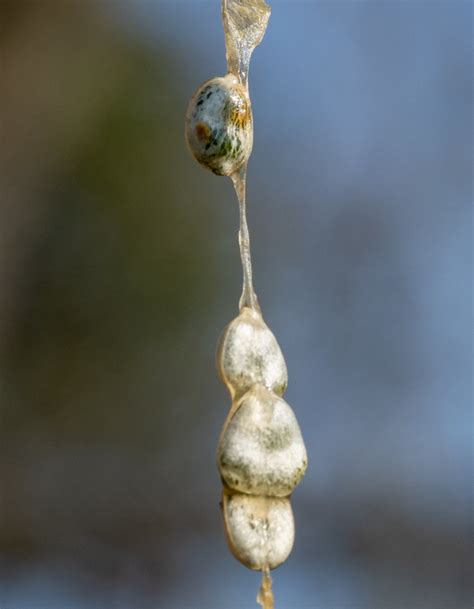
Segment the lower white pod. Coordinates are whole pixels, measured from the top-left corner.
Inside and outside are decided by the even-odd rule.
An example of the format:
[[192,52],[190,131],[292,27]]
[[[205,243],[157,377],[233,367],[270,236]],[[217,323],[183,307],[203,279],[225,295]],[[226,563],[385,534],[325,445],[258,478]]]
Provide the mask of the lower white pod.
[[261,570],[267,568],[274,569],[284,562],[293,548],[295,530],[292,510],[289,498],[279,498],[247,495],[224,490],[222,504],[226,537],[231,552],[238,560],[250,569]]

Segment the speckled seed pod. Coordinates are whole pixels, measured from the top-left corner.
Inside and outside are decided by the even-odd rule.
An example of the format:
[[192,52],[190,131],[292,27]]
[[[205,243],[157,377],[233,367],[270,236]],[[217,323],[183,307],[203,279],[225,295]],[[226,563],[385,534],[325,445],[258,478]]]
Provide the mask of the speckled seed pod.
[[289,498],[258,497],[224,491],[222,504],[226,537],[230,549],[234,556],[247,567],[256,570],[262,570],[267,566],[272,570],[284,562],[290,553],[293,546],[295,530],[293,515]]
[[224,429],[219,444],[217,454],[218,466],[224,482],[233,490],[254,495],[264,495],[276,497],[284,497],[290,494],[304,475],[307,465],[307,455],[300,429],[293,411],[284,400],[260,385],[255,385],[241,400]]
[[287,388],[288,377],[286,365],[281,350],[275,337],[258,312],[247,307],[224,329],[219,342],[217,353],[217,368],[220,376],[234,399],[240,397],[255,384],[261,384],[281,396]]
[[195,159],[201,164],[216,174],[226,176],[232,175],[247,161],[251,153],[253,142],[252,112],[248,94],[235,75],[229,74],[224,77],[216,77],[205,82],[199,87],[192,97],[187,110],[185,134],[188,146]]

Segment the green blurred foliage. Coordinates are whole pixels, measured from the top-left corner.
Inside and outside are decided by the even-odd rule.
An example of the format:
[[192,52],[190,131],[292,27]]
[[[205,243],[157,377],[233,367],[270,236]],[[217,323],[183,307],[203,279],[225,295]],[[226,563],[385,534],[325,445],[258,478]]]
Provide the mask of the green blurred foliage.
[[[22,116],[23,108],[9,107],[15,121],[30,121],[29,138],[36,144],[23,159],[17,180],[34,172],[39,188],[25,198],[24,217],[31,212],[36,228],[26,236],[28,253],[15,271],[21,285],[4,345],[3,387],[8,397],[3,404],[4,433],[11,443],[16,434],[44,435],[65,446],[70,441],[110,443],[124,442],[139,447],[155,445],[161,433],[161,415],[173,406],[182,374],[190,385],[199,373],[200,346],[195,349],[193,365],[180,371],[189,319],[206,319],[210,306],[213,266],[212,235],[216,228],[217,215],[209,212],[216,201],[200,201],[192,192],[186,166],[192,167],[192,159],[184,157],[183,124],[176,120],[175,105],[184,104],[173,75],[173,58],[163,50],[162,57],[119,34],[106,20],[101,21],[87,3],[42,3],[38,5],[15,3],[9,5],[8,34],[2,49],[11,73],[17,73],[10,94],[39,84],[22,80],[19,69],[25,64],[30,74],[39,70],[40,89],[27,91],[36,106],[36,114]],[[17,39],[34,30],[22,55],[15,54]],[[35,209],[43,210],[37,219],[33,214]]]

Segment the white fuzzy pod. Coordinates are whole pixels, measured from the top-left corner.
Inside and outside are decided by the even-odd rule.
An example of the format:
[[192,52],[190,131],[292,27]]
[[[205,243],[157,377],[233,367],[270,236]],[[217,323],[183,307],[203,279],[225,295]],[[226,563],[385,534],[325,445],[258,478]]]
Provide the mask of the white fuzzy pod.
[[307,465],[307,454],[299,426],[291,407],[281,398],[260,385],[256,385],[243,396],[224,427],[218,447],[217,458],[221,475],[228,487],[237,491],[254,495],[263,495],[277,497],[284,497],[290,494],[304,475]]
[[256,570],[262,570],[268,567],[274,569],[284,562],[290,553],[293,546],[295,530],[292,509],[288,498],[259,497],[236,493],[231,493],[224,491],[222,504],[226,536],[229,547],[234,556],[247,567]]
[[262,385],[279,395],[283,394],[286,389],[288,381],[287,368],[281,350],[275,337],[258,312],[245,306],[241,312],[224,330],[219,341],[217,356],[217,366],[219,374],[226,385],[233,398],[241,396],[256,384]]

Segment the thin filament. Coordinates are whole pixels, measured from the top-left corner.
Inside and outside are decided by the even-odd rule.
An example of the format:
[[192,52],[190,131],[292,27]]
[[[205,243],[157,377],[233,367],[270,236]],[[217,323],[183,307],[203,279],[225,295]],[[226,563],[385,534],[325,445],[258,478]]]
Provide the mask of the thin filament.
[[231,176],[237,196],[239,204],[240,218],[240,225],[238,238],[243,271],[243,289],[239,304],[240,311],[244,306],[260,312],[258,301],[253,287],[252,266],[250,247],[250,240],[246,214],[246,174],[247,168],[245,164],[241,169]]
[[257,596],[257,601],[262,607],[262,609],[274,609],[274,598],[272,588],[272,580],[270,574],[268,565],[262,570],[262,579],[261,586],[259,592]]
[[251,55],[254,50],[261,42],[266,30],[271,11],[269,5],[263,0],[222,0],[222,15],[225,33],[228,70],[239,78],[242,84],[247,88],[248,73]]

